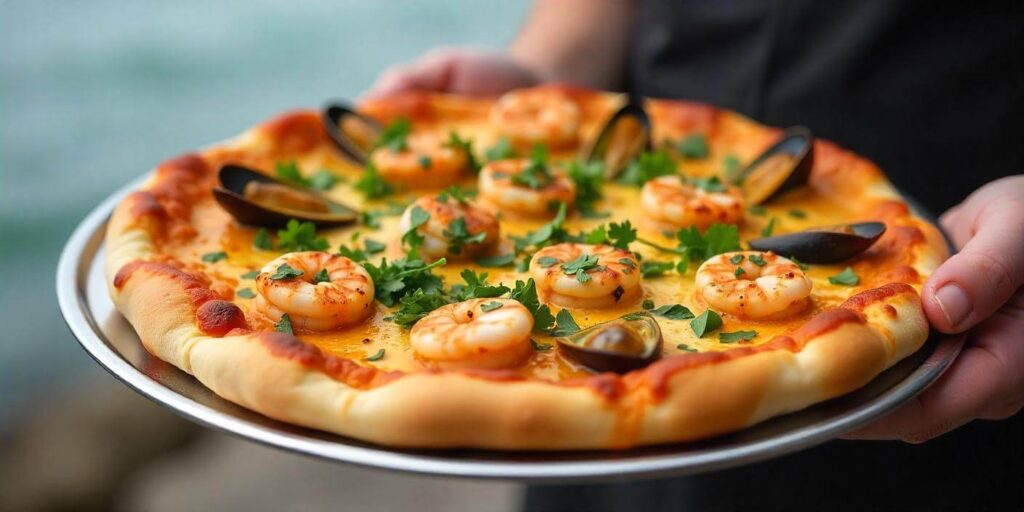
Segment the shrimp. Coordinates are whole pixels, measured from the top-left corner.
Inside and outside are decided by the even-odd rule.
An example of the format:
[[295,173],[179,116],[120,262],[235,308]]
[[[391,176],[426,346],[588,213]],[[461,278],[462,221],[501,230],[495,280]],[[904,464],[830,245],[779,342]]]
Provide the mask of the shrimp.
[[561,172],[536,167],[530,159],[512,159],[491,162],[480,171],[478,186],[480,201],[493,210],[519,217],[536,217],[550,215],[556,210],[552,206],[562,201],[571,205],[575,200],[576,186],[572,179]]
[[748,319],[781,319],[800,312],[810,305],[812,282],[796,263],[770,252],[740,251],[717,255],[704,262],[696,272],[697,289],[705,301],[714,309]]
[[424,238],[420,251],[423,257],[433,260],[443,257],[454,258],[471,258],[491,249],[499,240],[500,227],[497,218],[490,212],[467,201],[451,196],[444,197],[431,195],[421,197],[407,208],[400,220],[400,229],[403,234],[412,228],[412,211],[418,207],[429,215],[428,221],[416,228],[418,233]]
[[412,133],[406,137],[406,148],[398,151],[390,147],[382,147],[374,151],[370,157],[371,161],[383,179],[389,183],[414,188],[437,188],[446,186],[459,180],[470,165],[466,150],[453,147],[447,144],[447,139],[436,133]]
[[534,322],[531,313],[519,302],[511,299],[491,298],[481,298],[446,305],[433,311],[417,322],[410,331],[410,345],[420,358],[446,369],[461,368],[506,368],[518,365],[527,358],[531,349],[529,341]]
[[373,312],[374,286],[372,279],[363,267],[348,258],[324,252],[310,251],[289,253],[279,257],[265,265],[256,279],[256,288],[259,294],[257,305],[272,321],[279,322],[285,313],[294,327],[315,331],[325,331],[361,322]]
[[644,183],[641,194],[642,208],[647,217],[657,228],[674,230],[679,228],[693,226],[703,230],[714,223],[740,224],[743,219],[744,203],[741,193],[738,188],[731,186],[720,192],[710,192],[685,182],[682,176],[662,176]]
[[637,298],[641,295],[639,264],[632,252],[607,245],[597,245],[570,243],[562,243],[541,249],[532,258],[529,269],[535,281],[542,300],[564,307],[579,308],[604,308],[624,303]]
[[553,148],[572,146],[576,143],[581,120],[580,106],[570,97],[562,92],[551,89],[528,89],[509,92],[502,96],[491,109],[490,121],[500,134],[509,138],[515,145],[527,148],[536,144],[545,144]]

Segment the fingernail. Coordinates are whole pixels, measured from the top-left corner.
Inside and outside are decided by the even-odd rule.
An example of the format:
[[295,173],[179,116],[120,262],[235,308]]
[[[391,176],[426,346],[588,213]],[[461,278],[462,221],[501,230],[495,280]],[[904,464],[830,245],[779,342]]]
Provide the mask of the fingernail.
[[951,327],[955,327],[966,318],[971,309],[970,301],[964,290],[958,285],[954,283],[950,283],[941,287],[934,295],[934,301],[939,306]]

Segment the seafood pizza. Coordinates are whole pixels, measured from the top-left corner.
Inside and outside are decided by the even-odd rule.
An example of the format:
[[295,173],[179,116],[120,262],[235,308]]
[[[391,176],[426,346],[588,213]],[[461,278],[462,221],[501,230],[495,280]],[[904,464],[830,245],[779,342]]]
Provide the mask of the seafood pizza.
[[111,296],[150,353],[196,378],[219,396],[275,419],[390,446],[519,449],[607,449],[700,439],[736,430],[853,391],[922,346],[929,332],[918,290],[947,254],[940,231],[913,214],[876,165],[799,127],[780,130],[708,105],[672,100],[642,99],[562,85],[545,85],[486,99],[421,93],[286,113],[219,145],[163,161],[146,184],[119,203],[107,227],[105,267]]

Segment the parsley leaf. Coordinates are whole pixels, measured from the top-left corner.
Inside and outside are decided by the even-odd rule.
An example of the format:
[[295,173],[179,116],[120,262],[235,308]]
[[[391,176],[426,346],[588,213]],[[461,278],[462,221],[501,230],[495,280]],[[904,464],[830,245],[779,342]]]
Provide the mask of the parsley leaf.
[[676,236],[680,243],[680,248],[694,261],[704,261],[716,255],[740,249],[738,228],[734,225],[728,225],[714,222],[702,235],[696,227],[684,228],[679,231]]
[[440,202],[445,203],[453,199],[460,204],[465,205],[468,201],[467,193],[457,186],[456,185],[452,185],[441,191],[435,198]]
[[619,183],[639,187],[648,181],[657,177],[662,176],[675,174],[677,170],[677,164],[665,151],[657,151],[655,152],[642,152],[636,160],[629,164],[618,180]]
[[776,226],[777,222],[777,218],[773,216],[770,219],[767,225],[762,229],[760,233],[762,237],[768,237],[772,236]]
[[481,167],[474,154],[472,146],[472,141],[468,139],[461,139],[459,135],[454,131],[449,132],[449,139],[445,145],[447,147],[457,150],[461,150],[466,154],[469,166],[474,172],[479,170]]
[[214,252],[203,254],[201,258],[203,262],[210,263],[215,263],[225,259],[228,257],[227,253],[223,251]]
[[488,275],[486,272],[478,274],[471,269],[464,269],[460,274],[465,284],[459,284],[452,286],[450,295],[459,301],[463,301],[475,298],[490,298],[497,297],[509,292],[509,288],[501,284],[495,286],[487,284],[487,279]]
[[304,188],[310,188],[310,181],[302,175],[296,161],[291,160],[284,162],[277,162],[275,165],[275,173],[277,178],[285,183]]
[[637,240],[637,231],[628,219],[621,223],[610,223],[608,229],[608,237],[612,245],[620,249],[628,250],[630,243]]
[[644,260],[646,261],[641,262],[641,275],[646,278],[653,278],[661,276],[667,272],[673,270],[675,264],[671,262],[663,262]]
[[273,250],[273,243],[267,229],[261,227],[257,232],[254,238],[253,245],[256,249],[267,251]]
[[437,292],[427,293],[420,289],[417,289],[410,294],[406,295],[400,299],[400,305],[393,317],[395,323],[404,328],[410,328],[419,320],[431,312],[449,303],[442,294]]
[[694,333],[699,337],[704,337],[704,335],[722,327],[722,319],[717,313],[709,309],[704,312],[695,318],[690,322],[690,326]]
[[249,272],[245,273],[240,276],[243,279],[250,279],[248,280],[254,279],[260,274],[260,270],[254,270]]
[[277,235],[278,239],[276,248],[288,251],[321,251],[326,250],[329,246],[328,241],[322,237],[317,237],[314,223],[310,222],[300,222],[295,219],[290,219],[287,224],[286,229],[278,231]]
[[690,180],[692,185],[707,192],[725,192],[729,188],[716,176],[713,176],[705,178],[697,178]]
[[511,266],[510,265],[514,262],[515,254],[511,253],[507,254],[492,256],[478,258],[475,263],[483,267],[490,267],[494,268]]
[[706,135],[699,133],[694,133],[685,137],[676,145],[676,149],[683,158],[692,159],[706,159],[709,155],[709,149],[707,143]]
[[670,305],[664,305],[652,310],[653,314],[674,320],[682,320],[694,318],[693,313],[687,308],[679,304],[674,304]]
[[329,274],[326,268],[320,270],[313,276],[313,285],[318,284],[322,282],[330,282]]
[[338,183],[338,177],[328,170],[326,169],[319,169],[309,180],[309,187],[315,190],[322,191],[326,191],[331,189]]
[[403,117],[398,117],[384,128],[377,140],[374,144],[373,149],[385,147],[396,153],[404,151],[408,149],[407,142],[407,138],[411,130],[411,126],[407,118]]
[[270,276],[270,279],[275,280],[288,280],[302,276],[305,273],[301,270],[296,269],[285,263],[284,263],[277,267],[275,273]]
[[591,280],[590,276],[586,273],[590,270],[598,270],[603,267],[598,265],[599,257],[595,255],[582,254],[571,261],[563,263],[561,267],[564,273],[568,275],[575,275],[578,282],[586,282]]
[[858,285],[860,281],[859,277],[849,265],[843,271],[836,275],[828,277],[828,282],[834,285],[853,286]]
[[515,185],[532,189],[539,189],[544,187],[551,183],[554,178],[550,172],[548,160],[548,150],[546,146],[538,144],[533,147],[530,164],[519,172],[511,177],[511,182]]
[[513,158],[516,156],[516,151],[508,138],[502,137],[497,141],[495,145],[489,148],[485,152],[485,157],[488,162]]
[[257,295],[249,288],[242,288],[244,289],[239,289],[236,293],[237,296],[246,299],[252,299]]
[[386,352],[385,348],[381,348],[374,354],[365,358],[366,361],[375,362],[380,360],[384,358]]
[[684,343],[681,343],[677,345],[677,349],[687,352],[698,352],[697,349],[693,348],[688,345]]
[[504,304],[501,302],[495,301],[492,301],[481,304],[480,309],[485,312],[490,312],[502,308]]
[[418,162],[421,168],[425,170],[429,170],[432,165],[432,159],[426,155],[422,155],[418,157]]
[[519,301],[531,314],[534,318],[534,331],[539,332],[548,332],[555,320],[547,305],[541,305],[538,298],[535,281],[531,278],[525,282],[516,280],[515,287],[510,294],[510,298]]
[[575,202],[579,210],[588,216],[595,214],[594,204],[602,198],[602,189],[604,181],[604,171],[602,162],[593,162],[573,161],[568,168],[568,174],[576,186],[576,197]]
[[723,157],[722,162],[723,175],[730,181],[734,181],[741,170],[742,169],[740,160],[737,156],[730,154]]
[[288,314],[286,312],[274,326],[275,331],[280,332],[287,334],[293,335],[294,333],[292,323]]
[[800,219],[805,219],[807,216],[806,212],[796,209],[792,209],[787,212],[791,217],[792,217]]
[[443,230],[442,235],[448,240],[448,251],[453,254],[460,254],[464,245],[483,243],[487,236],[487,231],[482,231],[472,235],[468,229],[466,221],[464,217],[458,217],[450,222],[447,229]]
[[580,328],[570,313],[567,309],[563,309],[558,312],[555,320],[556,322],[556,327],[552,332],[553,335],[558,336],[567,336],[578,332]]
[[560,262],[557,258],[550,256],[543,256],[537,259],[538,265],[542,268],[548,268]]
[[523,252],[530,247],[539,248],[555,242],[565,240],[568,234],[563,226],[565,221],[567,208],[566,203],[559,203],[558,211],[552,220],[539,228],[535,231],[529,233],[522,237],[510,237],[514,242],[517,254]]
[[751,254],[748,258],[749,261],[760,267],[764,267],[767,263],[764,259],[762,255],[758,254]]
[[412,254],[417,254],[417,249],[425,240],[423,236],[418,233],[418,228],[428,222],[430,218],[429,214],[422,208],[418,205],[413,207],[410,213],[410,225],[408,230],[402,235],[401,239],[402,245],[408,248]]
[[413,293],[417,288],[427,294],[442,290],[442,279],[429,271],[434,268],[445,264],[446,260],[442,258],[428,265],[419,259],[407,256],[389,263],[385,258],[378,266],[364,261],[361,265],[367,270],[374,282],[376,300],[389,307],[395,306],[403,296]]
[[377,199],[388,196],[394,192],[394,187],[382,179],[373,162],[368,162],[361,176],[355,185],[355,188],[362,193],[368,199]]
[[742,331],[728,332],[724,332],[720,333],[718,338],[721,343],[734,343],[740,341],[749,341],[758,335],[757,331],[753,330],[740,330]]
[[386,244],[377,241],[369,238],[364,238],[364,248],[367,254],[376,254],[382,252],[386,249]]

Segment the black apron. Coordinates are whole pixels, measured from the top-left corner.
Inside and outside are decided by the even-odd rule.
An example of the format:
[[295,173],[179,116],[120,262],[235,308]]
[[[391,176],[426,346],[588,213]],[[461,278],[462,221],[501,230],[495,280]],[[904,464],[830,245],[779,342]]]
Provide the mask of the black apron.
[[[895,184],[937,214],[956,204],[978,187],[1001,176],[1024,172],[1024,1],[796,0],[686,0],[657,2],[639,1],[628,78],[629,91],[645,96],[699,100],[737,111],[772,126],[805,125],[818,135],[875,160]],[[525,510],[887,510],[1024,510],[1024,415],[1002,422],[975,422],[925,444],[914,446],[898,442],[835,442],[780,459],[700,476],[629,484],[533,487],[527,493]]]

